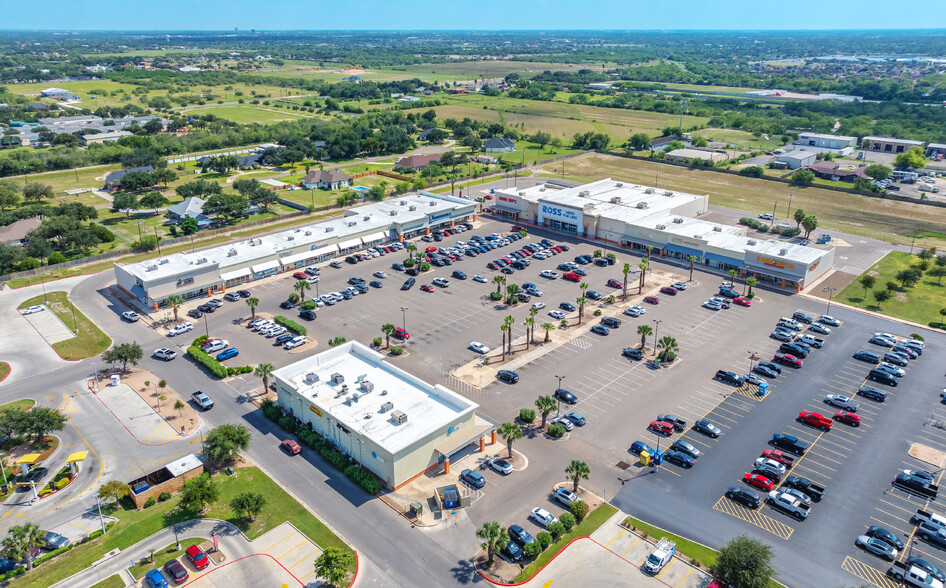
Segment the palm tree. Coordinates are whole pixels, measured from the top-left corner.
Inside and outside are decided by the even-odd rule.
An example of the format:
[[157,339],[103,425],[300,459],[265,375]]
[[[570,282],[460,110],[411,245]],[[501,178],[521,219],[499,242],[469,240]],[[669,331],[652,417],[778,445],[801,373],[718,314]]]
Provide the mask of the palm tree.
[[512,446],[514,441],[522,438],[523,434],[520,426],[511,422],[505,422],[497,430],[498,435],[506,442],[509,458],[512,458]]
[[534,320],[538,313],[538,309],[534,308],[530,308],[530,318],[534,319],[533,320],[530,324],[531,328],[530,338],[534,338],[534,330],[535,320]]
[[730,269],[729,272],[733,285],[735,285],[735,280],[738,273],[738,271],[734,269]]
[[647,247],[646,245],[647,253],[647,259],[649,263],[649,259],[650,260],[653,247],[653,246],[648,245]]
[[639,288],[639,294],[641,293],[645,280],[646,272],[649,267],[649,263],[647,259],[642,259],[638,266],[640,271]]
[[409,256],[413,259],[414,259],[417,249],[416,245],[412,244],[408,244],[405,248]]
[[506,343],[507,333],[510,329],[509,330],[509,325],[504,319],[504,321],[500,328],[501,328],[503,337],[502,346],[503,360],[505,359],[506,351]]
[[666,336],[661,338],[656,347],[661,350],[660,355],[661,360],[666,361],[669,355],[676,352],[679,348],[679,346],[675,338],[668,336]]
[[509,300],[521,291],[520,286],[514,283],[510,283],[506,287],[507,300]]
[[690,263],[690,276],[688,281],[692,281],[692,277],[694,268],[694,264],[697,259],[695,255],[690,255],[686,258]]
[[393,324],[388,323],[381,325],[381,331],[385,334],[386,338],[386,347],[390,348],[390,336],[396,331],[396,327]]
[[506,279],[504,275],[497,275],[493,278],[492,282],[498,286],[496,292],[500,294],[502,286],[506,283]]
[[183,417],[182,411],[185,406],[185,404],[179,399],[177,399],[174,405],[174,408],[178,410],[181,417],[182,419]]
[[263,380],[264,390],[264,394],[269,388],[269,379],[271,375],[275,368],[272,364],[266,363],[262,363],[256,366],[254,371],[254,375],[261,378]]
[[646,346],[646,338],[654,333],[652,329],[649,325],[643,324],[638,326],[637,334],[641,335],[641,350],[643,351]]
[[545,331],[545,335],[544,342],[549,342],[550,338],[550,331],[554,329],[555,325],[549,322],[544,322],[541,326]]
[[532,337],[531,333],[535,323],[535,319],[531,317],[524,319],[523,324],[526,328],[527,344],[527,351],[530,347]]
[[45,532],[36,523],[28,522],[22,525],[14,526],[9,528],[7,536],[2,540],[2,544],[8,551],[9,558],[15,561],[26,560],[26,570],[31,570],[33,566],[32,548],[38,548],[45,545]]
[[542,428],[545,428],[548,415],[553,411],[555,411],[558,407],[558,403],[552,396],[539,396],[535,402],[536,407],[542,416]]
[[585,297],[579,297],[575,299],[579,307],[579,325],[581,324],[583,316],[584,306],[587,300]]
[[482,527],[476,531],[476,536],[483,540],[480,547],[487,551],[488,557],[488,565],[492,566],[494,562],[494,551],[503,549],[506,545],[509,539],[502,526],[498,522],[492,521],[484,523]]
[[566,467],[565,472],[568,475],[572,478],[574,484],[573,488],[573,492],[577,492],[579,488],[579,484],[582,479],[589,479],[590,475],[590,468],[584,461],[578,460],[572,460],[569,466]]
[[299,291],[300,295],[300,302],[303,302],[305,299],[305,291],[311,289],[311,285],[305,280],[299,280],[294,284],[293,288]]
[[626,300],[627,296],[628,276],[631,271],[631,266],[628,262],[623,265],[623,274],[624,278],[623,285],[623,299]]
[[184,297],[179,294],[173,294],[168,296],[166,300],[168,304],[172,307],[174,313],[175,321],[176,323],[178,320],[178,312],[179,308],[185,301]]
[[246,304],[251,308],[252,320],[255,320],[255,308],[259,305],[260,301],[257,297],[251,297],[246,299]]
[[509,332],[508,335],[508,342],[507,342],[509,354],[512,355],[512,327],[515,321],[514,317],[510,316],[506,316],[504,320],[508,327]]
[[748,287],[748,296],[752,297],[752,289],[758,282],[757,278],[751,277],[747,277],[749,278],[746,278],[745,282]]

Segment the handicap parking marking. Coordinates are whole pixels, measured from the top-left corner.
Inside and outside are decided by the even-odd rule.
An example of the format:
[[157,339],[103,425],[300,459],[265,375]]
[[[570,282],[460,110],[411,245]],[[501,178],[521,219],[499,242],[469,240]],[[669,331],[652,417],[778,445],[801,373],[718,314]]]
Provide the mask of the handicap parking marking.
[[898,584],[894,582],[882,572],[847,555],[841,566],[842,569],[879,588],[898,588]]
[[751,510],[731,501],[724,496],[720,498],[713,507],[714,510],[725,513],[754,525],[787,541],[791,536],[795,529],[760,512]]

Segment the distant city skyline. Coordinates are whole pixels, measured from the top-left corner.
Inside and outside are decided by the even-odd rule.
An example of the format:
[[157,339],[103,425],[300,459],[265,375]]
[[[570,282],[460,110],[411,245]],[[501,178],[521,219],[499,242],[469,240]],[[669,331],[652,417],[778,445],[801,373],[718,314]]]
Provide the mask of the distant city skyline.
[[375,0],[329,3],[295,0],[252,1],[244,0],[166,0],[156,5],[115,0],[46,0],[38,4],[8,0],[0,0],[3,30],[167,31],[302,30],[647,30],[741,31],[946,29],[946,11],[932,9],[919,12],[899,9],[894,2],[875,0],[796,0],[790,3],[761,3],[756,0],[645,2],[638,0],[603,0],[581,3],[563,0],[524,0],[517,2],[486,0],[470,3],[419,0],[409,3]]

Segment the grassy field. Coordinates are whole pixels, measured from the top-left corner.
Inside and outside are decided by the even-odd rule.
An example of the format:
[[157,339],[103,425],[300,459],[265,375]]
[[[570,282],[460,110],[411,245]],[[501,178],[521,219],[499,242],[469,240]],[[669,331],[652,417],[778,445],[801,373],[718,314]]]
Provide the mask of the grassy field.
[[[723,142],[751,149],[765,149],[765,143],[763,139],[761,143],[751,133],[732,129],[706,128],[698,131],[694,131],[693,135],[707,139],[708,141]],[[774,148],[775,142],[770,142],[771,147]]]
[[189,108],[180,112],[191,115],[198,114],[203,115],[210,114],[236,122],[246,124],[255,123],[266,124],[289,120],[313,117],[313,115],[303,114],[297,114],[290,111],[282,111],[268,107],[259,107],[251,105],[236,105],[214,106],[209,105]]
[[946,247],[946,209],[827,190],[813,186],[803,187],[750,178],[703,169],[691,169],[654,162],[635,160],[600,154],[591,155],[570,159],[566,165],[566,178],[581,181],[590,181],[609,177],[619,180],[696,194],[709,194],[711,204],[748,212],[752,216],[765,212],[772,212],[773,204],[778,203],[778,214],[786,215],[788,196],[792,196],[792,209],[801,208],[817,217],[821,227],[898,243],[908,243],[915,228],[939,235],[925,238],[926,246]]
[[[52,345],[62,358],[68,360],[80,360],[95,356],[107,349],[112,343],[111,339],[103,332],[69,301],[66,292],[60,291],[54,291],[46,294],[37,296],[22,303],[17,309],[23,309],[29,306],[43,304],[61,320],[68,328],[73,329],[77,325],[78,331],[75,337],[66,340]],[[39,278],[34,278],[35,283]]]
[[26,410],[31,408],[36,405],[36,401],[31,399],[21,399],[4,404],[0,406],[0,410],[7,409],[15,409]]
[[9,375],[11,371],[11,367],[8,363],[4,362],[0,362],[0,381],[2,381]]
[[643,81],[638,81],[639,84],[655,85],[659,84],[665,86],[669,90],[675,90],[683,92],[701,92],[706,93],[713,92],[736,93],[743,93],[757,89],[745,87],[735,87],[708,85],[673,83],[667,83]]
[[[255,467],[237,469],[234,476],[221,475],[216,477],[220,492],[219,500],[204,511],[203,516],[225,520],[238,526],[251,540],[285,522],[289,521],[322,548],[337,547],[349,552],[349,547],[271,479]],[[10,581],[9,586],[16,588],[45,588],[86,568],[105,552],[117,548],[125,549],[167,526],[193,518],[198,515],[175,510],[181,495],[177,495],[165,502],[144,510],[124,510],[112,503],[102,509],[120,520],[105,536],[76,547],[70,551],[22,576]],[[248,491],[262,493],[268,500],[263,511],[250,524],[230,512],[229,503],[236,495]]]
[[[946,285],[942,284],[937,278],[924,276],[914,287],[899,287],[891,292],[892,296],[887,302],[878,303],[869,291],[865,300],[865,289],[857,279],[836,295],[835,300],[884,314],[937,328],[946,328],[946,317],[939,315],[940,309],[946,308]],[[907,269],[919,262],[919,258],[906,252],[893,251],[889,253],[865,273],[875,276],[876,282],[871,291],[884,290],[886,282],[894,282],[898,272]]]
[[116,574],[109,577],[102,581],[94,585],[90,588],[124,588],[125,584],[119,575]]

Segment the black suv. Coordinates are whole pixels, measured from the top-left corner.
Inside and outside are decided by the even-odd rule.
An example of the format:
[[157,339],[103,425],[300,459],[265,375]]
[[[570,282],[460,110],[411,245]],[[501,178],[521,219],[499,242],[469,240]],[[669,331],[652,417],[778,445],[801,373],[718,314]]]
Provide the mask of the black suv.
[[567,390],[558,388],[560,389],[555,389],[554,396],[563,402],[570,404],[577,404],[577,397],[571,392]]
[[719,288],[719,294],[726,297],[730,298],[734,298],[739,297],[739,293],[731,288]]
[[880,363],[881,359],[879,355],[875,353],[868,351],[859,351],[853,354],[853,358],[858,360],[863,361],[874,364]]
[[876,369],[872,369],[868,374],[868,379],[893,387],[898,386],[898,379],[886,371]]
[[457,279],[463,280],[467,279],[467,275],[463,272],[459,270],[454,270],[452,273],[452,277],[456,278]]
[[613,317],[606,317],[601,320],[602,324],[608,327],[613,328],[619,328],[621,324],[621,320],[617,318]]
[[413,287],[416,281],[414,277],[409,277],[403,284],[401,288],[401,290],[408,290]]
[[622,356],[632,359],[639,360],[643,359],[643,352],[641,349],[629,348],[625,348],[622,352]]
[[519,380],[519,376],[514,372],[507,370],[500,370],[497,374],[497,378],[502,381],[511,384],[516,384]]
[[410,276],[415,276],[419,275],[419,271],[417,267],[411,267],[406,270],[405,273]]
[[812,324],[813,318],[799,311],[793,314],[792,318],[802,323],[807,324]]
[[800,346],[793,343],[782,343],[779,348],[779,351],[790,354],[803,359],[808,356],[808,350]]
[[736,386],[741,386],[744,382],[744,378],[739,377],[735,372],[728,371],[722,370],[718,370],[715,375],[715,378],[721,381],[732,384]]

